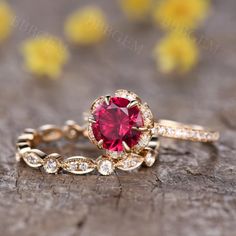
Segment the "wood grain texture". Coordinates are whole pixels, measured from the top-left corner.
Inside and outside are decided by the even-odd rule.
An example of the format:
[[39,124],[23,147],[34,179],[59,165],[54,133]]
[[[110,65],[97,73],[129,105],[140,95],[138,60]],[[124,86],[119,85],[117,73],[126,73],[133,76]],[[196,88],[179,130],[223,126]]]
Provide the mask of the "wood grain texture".
[[[104,0],[96,1],[106,12],[112,25],[112,32],[106,42],[93,48],[85,49],[70,48],[72,53],[71,60],[61,79],[57,81],[37,80],[26,73],[22,67],[22,61],[18,48],[22,40],[38,32],[50,32],[63,37],[62,28],[66,15],[77,6],[83,5],[91,1],[60,0],[54,1],[42,0],[38,1],[23,0],[10,2],[17,13],[14,36],[1,48],[0,57],[0,211],[0,232],[1,236],[22,235],[26,236],[103,235],[122,235],[135,236],[139,235],[158,236],[234,236],[236,228],[236,111],[236,27],[236,2],[232,0],[213,2],[212,14],[202,29],[196,34],[202,53],[202,60],[199,66],[185,78],[165,77],[156,72],[151,55],[151,51],[155,43],[162,35],[161,31],[151,26],[140,27],[127,23],[117,7],[116,1]],[[21,163],[16,165],[14,157],[16,138],[25,127],[37,127],[46,123],[63,124],[66,119],[82,120],[81,115],[97,96],[111,92],[120,88],[126,88],[134,91],[149,103],[156,117],[211,126],[222,130],[222,139],[214,146],[162,140],[162,148],[158,163],[151,169],[144,168],[132,173],[120,172],[108,177],[104,177],[94,174],[83,176],[76,176],[68,174],[58,175],[49,175],[39,170],[34,170]],[[86,153],[97,157],[98,153],[91,145],[81,150],[81,144],[63,149],[63,154]]]

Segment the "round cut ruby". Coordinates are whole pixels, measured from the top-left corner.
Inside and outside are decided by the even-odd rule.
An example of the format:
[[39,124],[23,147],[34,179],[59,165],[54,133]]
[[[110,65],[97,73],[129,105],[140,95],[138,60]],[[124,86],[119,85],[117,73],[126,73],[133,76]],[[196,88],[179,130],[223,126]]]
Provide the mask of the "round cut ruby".
[[124,141],[131,148],[137,144],[140,138],[141,132],[132,128],[135,127],[141,127],[144,125],[143,118],[141,112],[138,107],[139,106],[134,106],[130,108],[126,107],[130,102],[129,100],[124,98],[118,97],[112,97],[110,100],[109,105],[104,102],[98,106],[93,114],[96,122],[92,124],[92,129],[96,140],[98,141],[103,140],[103,148],[111,151],[115,151],[120,152],[124,150],[122,142]]

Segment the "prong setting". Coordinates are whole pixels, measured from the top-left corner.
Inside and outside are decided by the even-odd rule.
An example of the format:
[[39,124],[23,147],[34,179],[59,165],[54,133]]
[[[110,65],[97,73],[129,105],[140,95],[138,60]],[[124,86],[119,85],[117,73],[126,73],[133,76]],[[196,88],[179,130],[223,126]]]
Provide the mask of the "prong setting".
[[103,145],[104,141],[102,139],[98,142],[97,146],[98,144],[99,149],[102,149],[103,147]]
[[134,100],[130,101],[130,102],[127,107],[127,108],[131,108],[138,105],[139,103],[137,100]]
[[111,95],[110,97],[110,95],[106,95],[104,98],[105,103],[108,105],[110,104]]
[[131,152],[131,149],[125,141],[123,141],[122,144],[123,147],[126,152],[129,153]]
[[137,131],[144,132],[151,130],[147,127],[132,127],[132,129]]
[[94,117],[93,116],[89,116],[88,121],[90,123],[96,123],[96,121]]

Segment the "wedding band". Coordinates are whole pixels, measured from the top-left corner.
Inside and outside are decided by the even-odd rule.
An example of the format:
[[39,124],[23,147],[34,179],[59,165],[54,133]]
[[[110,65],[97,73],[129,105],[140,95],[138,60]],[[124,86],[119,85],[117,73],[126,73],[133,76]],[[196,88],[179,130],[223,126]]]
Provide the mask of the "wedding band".
[[196,142],[213,142],[218,141],[219,137],[220,137],[219,132],[208,130],[208,129],[198,125],[189,125],[173,121],[167,120],[160,120],[154,124],[154,131],[156,135],[165,137],[170,138]]
[[63,127],[58,127],[54,125],[44,125],[37,129],[27,129],[17,138],[17,145],[16,160],[19,161],[23,159],[28,166],[35,168],[39,168],[43,167],[46,173],[53,173],[55,174],[64,171],[76,174],[86,174],[96,170],[103,175],[109,175],[113,173],[115,169],[118,169],[128,171],[138,168],[143,164],[149,167],[153,165],[157,157],[160,145],[157,137],[153,136],[146,148],[141,151],[143,152],[135,153],[128,153],[123,155],[122,159],[113,159],[104,155],[99,156],[96,160],[88,157],[80,156],[64,157],[58,153],[47,154],[36,147],[42,143],[47,143],[64,138],[70,141],[78,141],[82,137],[87,139],[87,127],[78,125],[75,121],[67,121]]

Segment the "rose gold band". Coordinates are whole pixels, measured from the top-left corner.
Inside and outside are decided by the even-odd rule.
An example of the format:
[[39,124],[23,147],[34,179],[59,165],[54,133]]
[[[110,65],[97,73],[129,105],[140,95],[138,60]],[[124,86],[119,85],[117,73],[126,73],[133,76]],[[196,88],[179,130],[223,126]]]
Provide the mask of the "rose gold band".
[[54,125],[44,125],[37,129],[27,129],[18,137],[17,144],[16,160],[19,161],[23,159],[26,164],[31,167],[36,168],[42,167],[48,173],[57,173],[63,170],[75,174],[86,174],[96,170],[103,175],[111,175],[116,168],[125,171],[129,171],[138,168],[143,164],[150,168],[153,165],[157,157],[159,150],[159,143],[158,138],[154,136],[146,147],[139,153],[126,153],[120,158],[114,159],[105,155],[100,156],[95,160],[91,158],[82,156],[64,157],[57,153],[47,154],[41,150],[37,149],[37,146],[41,143],[46,143],[56,141],[62,138],[75,141],[81,138],[88,138],[87,126],[80,126],[73,121],[67,121],[63,127],[58,127]]
[[174,139],[187,140],[197,142],[213,142],[218,140],[220,136],[219,132],[207,130],[207,129],[201,126],[197,125],[188,125],[173,121],[167,120],[159,120],[158,122],[154,124],[154,131],[156,135]]

